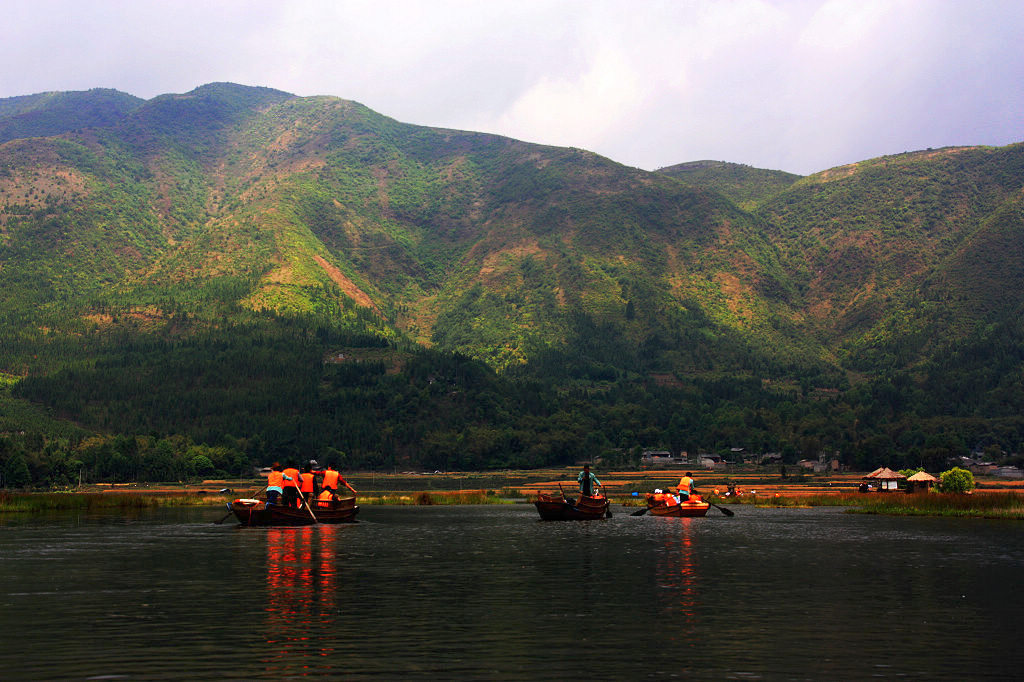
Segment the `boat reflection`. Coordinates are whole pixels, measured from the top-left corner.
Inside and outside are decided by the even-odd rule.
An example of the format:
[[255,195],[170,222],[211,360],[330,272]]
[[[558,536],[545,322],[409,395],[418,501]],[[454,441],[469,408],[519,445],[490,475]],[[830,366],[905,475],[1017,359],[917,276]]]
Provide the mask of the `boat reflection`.
[[658,584],[667,594],[663,602],[661,622],[672,624],[666,630],[672,633],[670,638],[689,640],[697,633],[699,622],[697,605],[699,574],[695,560],[693,540],[694,523],[699,523],[700,519],[691,518],[665,519],[664,548],[660,553],[656,569]]
[[339,618],[337,599],[338,577],[335,546],[339,529],[332,526],[321,525],[298,528],[271,528],[267,530],[265,655],[263,663],[267,672],[291,676],[317,674],[333,669],[330,657],[334,650],[332,645]]

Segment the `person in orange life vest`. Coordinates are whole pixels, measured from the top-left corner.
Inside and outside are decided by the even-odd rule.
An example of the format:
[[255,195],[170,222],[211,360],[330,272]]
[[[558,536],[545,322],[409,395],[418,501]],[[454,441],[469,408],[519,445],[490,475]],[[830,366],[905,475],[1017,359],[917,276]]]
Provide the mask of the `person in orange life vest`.
[[330,508],[336,497],[334,490],[325,487],[320,494],[317,501],[318,506],[322,508]]
[[311,503],[315,496],[316,492],[316,487],[315,476],[311,465],[307,464],[304,468],[304,472],[300,476],[300,490],[307,504]]
[[281,465],[275,461],[271,468],[271,472],[268,476],[267,497],[267,506],[277,504],[279,499],[283,492],[284,478]]
[[322,487],[337,492],[339,482],[349,489],[355,495],[357,492],[332,465],[328,464],[325,470],[319,472],[323,477]]
[[677,487],[680,502],[688,501],[693,492],[694,482],[691,472],[687,472],[681,479]]
[[282,470],[286,480],[284,487],[282,498],[282,504],[285,506],[300,506],[298,501],[299,495],[300,475],[298,469],[290,465]]

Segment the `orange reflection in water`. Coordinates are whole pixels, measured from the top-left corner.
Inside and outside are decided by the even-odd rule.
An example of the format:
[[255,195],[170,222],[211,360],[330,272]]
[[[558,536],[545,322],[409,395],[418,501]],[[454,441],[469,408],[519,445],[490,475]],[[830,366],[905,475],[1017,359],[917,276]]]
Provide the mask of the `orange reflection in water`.
[[662,520],[668,526],[665,530],[664,551],[660,553],[656,571],[659,585],[666,590],[663,613],[664,622],[671,623],[672,638],[689,638],[695,634],[698,628],[697,605],[699,585],[692,538],[694,523],[702,520],[691,518],[667,518]]
[[333,634],[339,617],[336,605],[338,575],[336,565],[336,528],[322,525],[297,528],[271,528],[267,530],[267,550],[266,571],[267,589],[265,614],[266,655],[263,661],[268,672],[292,675],[319,674],[333,667],[331,661]]

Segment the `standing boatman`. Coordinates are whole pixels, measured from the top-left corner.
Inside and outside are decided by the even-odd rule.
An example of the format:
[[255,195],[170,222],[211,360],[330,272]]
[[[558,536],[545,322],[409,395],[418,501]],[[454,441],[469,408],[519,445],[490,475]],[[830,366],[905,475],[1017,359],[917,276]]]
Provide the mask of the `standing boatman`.
[[692,493],[693,493],[694,483],[691,472],[686,472],[684,476],[681,478],[677,488],[680,502],[688,501]]
[[291,464],[282,470],[286,481],[282,496],[282,505],[290,507],[301,507],[299,500],[301,495],[300,490],[300,473],[296,466]]
[[268,477],[267,494],[267,507],[277,504],[283,492],[284,480],[285,478],[280,463],[274,462],[271,468],[271,471]]
[[597,496],[597,489],[602,485],[596,477],[589,469],[589,464],[584,464],[583,469],[578,476],[578,482],[580,491],[583,496]]
[[311,504],[316,494],[316,484],[315,475],[312,469],[312,464],[316,462],[311,461],[304,467],[304,471],[300,476],[300,492],[305,500],[307,505]]

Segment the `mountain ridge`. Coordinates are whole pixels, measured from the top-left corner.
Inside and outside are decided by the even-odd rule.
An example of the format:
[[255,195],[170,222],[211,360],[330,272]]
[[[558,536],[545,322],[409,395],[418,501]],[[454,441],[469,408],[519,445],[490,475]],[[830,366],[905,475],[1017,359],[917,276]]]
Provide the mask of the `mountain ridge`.
[[[287,351],[329,357],[341,353],[327,339],[390,347],[394,361],[381,361],[380,386],[426,362],[478,377],[477,389],[503,394],[510,413],[493,404],[480,414],[487,424],[523,418],[535,400],[518,394],[520,385],[554,384],[540,392],[554,402],[559,391],[595,390],[641,402],[637,381],[660,394],[650,380],[676,387],[646,419],[659,425],[650,445],[680,447],[683,430],[718,443],[737,438],[810,452],[831,438],[853,458],[871,458],[864,434],[885,432],[894,444],[913,404],[925,404],[923,387],[942,383],[944,357],[970,343],[977,349],[999,343],[984,330],[1003,327],[1011,338],[1019,308],[1021,189],[1024,185],[1024,146],[948,148],[881,157],[803,177],[719,161],[686,162],[648,173],[583,150],[537,145],[495,135],[403,124],[353,101],[328,96],[300,97],[274,89],[215,83],[141,102],[118,97],[126,112],[88,127],[64,115],[60,97],[0,103],[0,127],[32,108],[64,123],[54,135],[13,138],[0,145],[0,331],[8,341],[0,369],[27,396],[93,429],[116,418],[87,416],[111,398],[81,404],[57,391],[81,371],[96,379],[120,371],[122,347],[149,348],[143,361],[154,376],[170,373],[150,336],[163,334],[195,348],[234,347],[231,363],[240,363],[264,339],[315,329],[318,342],[300,334]],[[805,424],[806,437],[779,417],[787,400],[805,401],[817,389],[839,392],[844,417],[857,412],[859,428]],[[866,385],[899,392],[901,409],[884,414],[864,405]],[[327,428],[315,381],[301,402],[320,426],[307,425],[303,442],[320,448],[310,434]],[[637,422],[591,445],[624,448],[653,425]],[[450,429],[425,430],[433,457],[453,456]],[[531,459],[524,433],[500,446],[528,461],[551,461],[556,445]],[[153,413],[126,411],[119,420],[195,430],[184,415],[178,427]],[[63,348],[78,338],[98,345],[73,360]],[[497,374],[489,379],[448,356],[482,362]],[[359,451],[367,458],[384,446],[367,433]],[[405,457],[424,456],[405,435],[400,438]],[[671,417],[682,406],[701,418]],[[223,376],[225,396],[241,389]],[[296,395],[297,385],[280,385],[280,395]],[[349,372],[329,363],[320,372]],[[274,442],[297,442],[294,432]],[[224,415],[225,424],[248,420]]]

